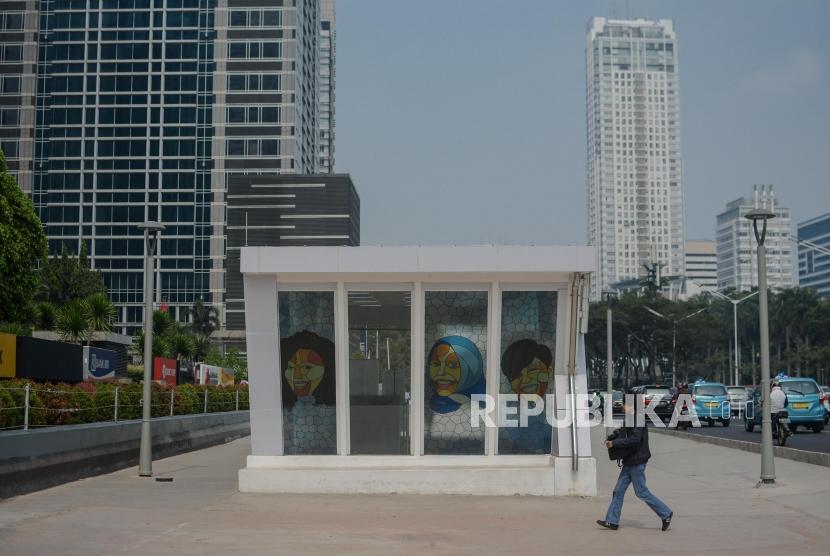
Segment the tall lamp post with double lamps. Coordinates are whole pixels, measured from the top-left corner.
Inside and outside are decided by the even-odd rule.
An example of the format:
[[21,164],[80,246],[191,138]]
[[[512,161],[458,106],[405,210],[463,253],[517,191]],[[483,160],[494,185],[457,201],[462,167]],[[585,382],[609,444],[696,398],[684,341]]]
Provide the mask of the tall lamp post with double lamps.
[[152,393],[151,389],[152,373],[153,296],[154,256],[157,248],[159,235],[166,228],[163,224],[156,222],[147,222],[136,226],[144,232],[145,252],[145,259],[144,272],[145,276],[144,295],[145,306],[144,317],[144,358],[143,406],[140,442],[139,476],[146,477],[152,476],[152,454],[151,425]]
[[642,306],[648,311],[654,315],[669,321],[673,326],[672,351],[672,387],[677,386],[676,377],[676,342],[677,324],[702,312],[706,310],[705,307],[678,319],[673,319],[647,306]]
[[775,482],[775,476],[770,407],[770,371],[769,348],[767,276],[765,240],[767,229],[767,222],[775,217],[774,213],[765,208],[756,208],[747,213],[745,217],[752,221],[754,234],[758,244],[757,253],[757,261],[759,292],[759,308],[761,360],[762,414],[762,442],[761,483],[769,484]]
[[723,294],[717,291],[709,291],[709,293],[733,304],[734,347],[734,384],[739,386],[739,367],[740,363],[739,354],[738,332],[737,311],[737,305],[751,298],[759,293],[758,291],[754,292],[739,299],[734,299]]

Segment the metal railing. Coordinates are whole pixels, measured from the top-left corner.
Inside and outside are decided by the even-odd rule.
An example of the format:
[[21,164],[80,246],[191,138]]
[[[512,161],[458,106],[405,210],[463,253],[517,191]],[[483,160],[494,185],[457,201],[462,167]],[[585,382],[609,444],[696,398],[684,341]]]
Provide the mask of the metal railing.
[[[143,398],[139,398],[137,403],[123,403],[121,394],[122,388],[115,387],[112,393],[113,403],[109,404],[89,406],[59,407],[50,407],[46,405],[34,405],[33,400],[33,393],[43,393],[49,396],[71,396],[86,395],[93,399],[97,392],[87,392],[80,390],[69,391],[46,387],[42,388],[33,388],[31,384],[26,383],[22,388],[0,388],[6,392],[23,391],[23,405],[0,407],[0,416],[3,416],[3,412],[22,411],[22,424],[0,427],[0,431],[13,430],[22,430],[27,431],[33,428],[53,427],[80,423],[60,423],[36,424],[32,422],[32,417],[35,412],[78,415],[86,412],[107,410],[111,409],[111,418],[107,419],[97,418],[86,422],[118,422],[120,416],[125,408],[142,409],[144,402]],[[240,390],[236,389],[232,400],[211,400],[209,388],[203,389],[202,414],[225,411],[237,411],[250,408],[248,399],[240,399]],[[176,415],[176,389],[170,389],[169,401],[162,403],[153,403],[152,407],[165,412],[172,416]],[[194,415],[200,412],[178,412],[181,415]]]

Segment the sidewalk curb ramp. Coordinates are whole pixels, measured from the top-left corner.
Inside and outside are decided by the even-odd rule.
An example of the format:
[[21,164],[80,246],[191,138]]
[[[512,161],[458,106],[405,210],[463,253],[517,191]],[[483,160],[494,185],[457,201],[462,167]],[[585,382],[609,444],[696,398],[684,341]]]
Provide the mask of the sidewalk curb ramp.
[[[651,428],[650,431],[704,443],[756,453],[761,453],[761,444],[741,440],[709,436],[670,429],[660,428]],[[830,467],[830,453],[822,453],[777,446],[773,446],[775,457],[826,467]]]

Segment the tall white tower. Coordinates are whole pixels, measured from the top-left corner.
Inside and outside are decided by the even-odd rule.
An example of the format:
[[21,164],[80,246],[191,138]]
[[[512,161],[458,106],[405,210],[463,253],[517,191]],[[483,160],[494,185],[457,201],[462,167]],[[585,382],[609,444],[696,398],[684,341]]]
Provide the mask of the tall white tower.
[[598,17],[591,19],[588,26],[586,50],[587,104],[587,170],[588,242],[597,247],[597,278],[591,283],[595,300],[614,283],[645,275],[644,262],[660,262],[662,276],[682,275],[684,271],[684,196],[680,136],[679,92],[676,36],[671,20],[610,20]]

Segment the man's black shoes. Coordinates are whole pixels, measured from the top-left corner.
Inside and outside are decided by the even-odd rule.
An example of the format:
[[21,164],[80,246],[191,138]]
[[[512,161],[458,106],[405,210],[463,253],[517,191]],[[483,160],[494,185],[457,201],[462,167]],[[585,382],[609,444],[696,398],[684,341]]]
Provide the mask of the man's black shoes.
[[662,531],[665,531],[669,529],[672,519],[673,515],[672,511],[669,516],[666,519],[662,520]]
[[617,525],[619,524],[613,524],[608,522],[604,520],[597,520],[597,524],[604,528],[606,528],[612,530],[617,530],[619,526]]

